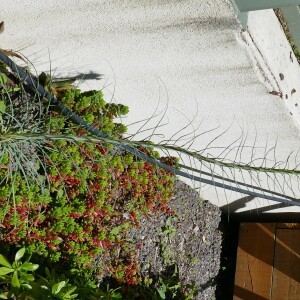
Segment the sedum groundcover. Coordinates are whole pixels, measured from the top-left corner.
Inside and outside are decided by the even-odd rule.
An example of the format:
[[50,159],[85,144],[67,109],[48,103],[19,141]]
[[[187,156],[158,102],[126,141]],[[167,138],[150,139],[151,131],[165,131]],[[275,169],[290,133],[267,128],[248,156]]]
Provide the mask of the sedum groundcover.
[[[42,86],[72,112],[104,134],[108,141],[95,139],[85,126],[74,123],[71,116],[66,116],[50,101],[29,85],[15,72],[2,62],[0,68],[0,250],[0,284],[1,290],[0,299],[42,299],[70,299],[139,299],[176,299],[191,298],[190,289],[181,287],[177,282],[169,284],[140,276],[136,253],[140,246],[128,234],[130,229],[140,226],[139,221],[141,217],[158,212],[170,215],[175,214],[167,205],[173,194],[174,174],[144,160],[120,147],[126,140],[123,136],[127,129],[125,125],[113,120],[127,114],[129,110],[127,106],[105,102],[101,91],[82,92],[71,84],[64,81],[54,82],[50,76],[44,73],[32,78]],[[135,151],[159,161],[159,155],[150,145],[136,147]],[[175,167],[178,160],[173,157],[164,157],[162,163]],[[108,277],[111,285],[106,285]],[[117,144],[108,142],[118,140]]]

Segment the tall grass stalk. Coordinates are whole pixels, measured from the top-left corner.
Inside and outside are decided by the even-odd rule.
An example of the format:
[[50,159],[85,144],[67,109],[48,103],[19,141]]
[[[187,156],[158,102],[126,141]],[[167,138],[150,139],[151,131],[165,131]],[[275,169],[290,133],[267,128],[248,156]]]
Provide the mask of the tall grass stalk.
[[[267,156],[269,151],[265,151],[266,156],[260,159],[262,164],[253,163],[257,160],[253,157],[250,163],[244,163],[237,160],[238,153],[242,151],[246,140],[241,139],[236,151],[236,156],[234,160],[218,157],[203,154],[205,149],[200,151],[195,151],[190,149],[193,139],[198,137],[194,135],[190,139],[184,134],[178,138],[174,138],[179,132],[163,142],[154,143],[149,140],[136,141],[132,139],[114,138],[103,133],[92,125],[87,123],[77,115],[61,104],[58,100],[45,90],[33,76],[25,72],[10,60],[6,58],[6,62],[15,72],[15,76],[20,76],[19,80],[26,80],[19,88],[26,94],[29,87],[34,93],[34,100],[39,108],[36,117],[35,124],[30,127],[24,125],[15,115],[15,108],[11,102],[9,113],[5,113],[8,117],[7,128],[3,128],[0,143],[2,149],[9,149],[11,164],[22,172],[25,177],[35,180],[40,177],[35,168],[29,167],[34,163],[43,164],[37,153],[39,151],[46,155],[45,147],[53,147],[52,141],[63,140],[70,141],[79,145],[83,143],[100,143],[104,145],[111,145],[118,151],[125,151],[168,171],[195,181],[248,195],[281,202],[292,205],[299,205],[297,196],[300,170],[288,167],[289,157],[287,158],[285,167],[279,168],[276,160],[272,166],[266,166]],[[88,134],[79,136],[67,134],[55,134],[43,124],[43,103],[47,98],[46,111],[51,107],[58,107],[60,113],[73,121],[72,129],[80,130],[84,128],[88,130]],[[163,162],[140,151],[140,147],[156,149],[168,156],[176,156],[180,158],[179,168],[170,167]],[[152,137],[160,126],[161,119],[156,127],[149,129]],[[268,188],[261,187],[261,177],[264,177]],[[137,132],[142,132],[149,120],[146,120]],[[27,100],[23,104],[29,109],[33,105]],[[30,160],[21,148],[27,149]],[[179,146],[179,142],[187,138],[185,143]],[[4,89],[5,94],[10,95],[9,91]],[[225,150],[232,151],[228,145]],[[14,126],[10,127],[13,122]]]

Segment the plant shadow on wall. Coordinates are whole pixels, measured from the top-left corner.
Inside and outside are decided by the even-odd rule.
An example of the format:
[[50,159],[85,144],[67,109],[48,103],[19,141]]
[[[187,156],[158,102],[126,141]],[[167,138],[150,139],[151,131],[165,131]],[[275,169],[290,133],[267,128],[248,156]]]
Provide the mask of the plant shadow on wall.
[[[116,123],[114,119],[128,114],[128,107],[120,104],[106,103],[101,91],[82,92],[69,83],[61,85],[46,74],[30,75],[29,70],[18,68],[5,55],[1,55],[0,75],[0,135],[0,243],[2,255],[0,259],[0,282],[2,286],[2,299],[31,297],[39,299],[34,293],[41,289],[46,289],[50,299],[136,299],[195,299],[197,292],[194,284],[181,284],[178,279],[179,269],[170,260],[169,271],[142,276],[136,257],[140,247],[130,236],[132,229],[141,226],[140,220],[160,214],[170,217],[176,216],[176,212],[170,208],[169,202],[174,193],[175,175],[181,175],[191,179],[223,188],[284,203],[299,205],[296,198],[287,194],[285,190],[294,189],[290,182],[298,179],[299,171],[295,168],[282,167],[275,161],[272,167],[266,166],[267,157],[262,158],[258,166],[253,159],[247,163],[227,159],[227,154],[233,151],[230,147],[224,147],[220,156],[213,157],[202,151],[191,150],[189,144],[196,138],[194,133],[180,145],[180,139],[163,143],[153,143],[149,140],[137,141],[123,137],[128,128],[122,123]],[[256,177],[266,175],[273,185],[271,191],[260,187]],[[173,233],[170,221],[163,226],[163,236],[170,238]],[[252,185],[236,180],[239,172],[252,178]],[[161,247],[167,261],[166,240],[161,239]],[[285,185],[280,185],[277,180],[280,175]],[[107,278],[111,278],[108,286],[104,287]],[[237,149],[242,149],[244,140]],[[165,155],[160,157],[158,150]]]

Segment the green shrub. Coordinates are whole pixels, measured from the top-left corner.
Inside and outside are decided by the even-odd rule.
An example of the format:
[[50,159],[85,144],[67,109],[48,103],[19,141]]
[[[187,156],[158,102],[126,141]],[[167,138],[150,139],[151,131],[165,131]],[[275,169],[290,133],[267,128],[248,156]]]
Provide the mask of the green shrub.
[[91,277],[89,272],[76,269],[64,269],[63,272],[58,272],[54,269],[50,270],[46,267],[44,273],[38,264],[33,264],[30,260],[30,255],[23,264],[22,261],[27,249],[22,248],[17,251],[11,264],[5,256],[0,254],[0,294],[0,299],[22,299],[26,300],[55,299],[67,300],[71,299],[90,300],[104,299],[108,300],[127,299],[149,299],[153,300],[172,299],[192,299],[197,294],[194,288],[194,284],[190,285],[180,285],[177,266],[174,272],[168,275],[155,276],[151,279],[146,279],[139,285],[130,286],[123,284],[117,284],[117,287],[112,288],[108,285],[103,288],[99,287]]
[[[1,180],[0,187],[0,245],[19,245],[27,247],[29,254],[38,255],[38,259],[47,263],[57,263],[64,266],[86,269],[92,268],[101,276],[112,276],[119,280],[132,284],[139,282],[138,266],[135,258],[137,247],[130,239],[128,234],[131,228],[139,225],[139,218],[150,211],[160,211],[172,213],[166,204],[172,195],[173,175],[108,144],[85,142],[77,142],[63,139],[51,140],[44,139],[40,144],[30,144],[25,140],[22,145],[37,155],[29,168],[20,151],[18,160],[12,154],[17,144],[10,144],[2,148],[2,159],[0,171]],[[101,91],[81,92],[77,89],[58,91],[57,96],[65,105],[106,134],[114,138],[120,138],[127,128],[122,124],[113,122],[113,118],[128,114],[127,106],[104,102]],[[44,125],[50,133],[62,135],[75,136],[90,135],[87,131],[79,126],[74,126],[69,119],[62,116],[52,107],[47,107],[43,115]],[[10,98],[14,96],[6,89],[2,94],[4,114],[11,114],[14,110],[9,108]],[[157,153],[150,148],[138,148],[149,155],[158,157]],[[8,122],[3,128],[9,128]],[[17,130],[24,130],[20,126]]]
[[39,271],[39,265],[30,262],[30,257],[29,256],[23,264],[21,261],[27,249],[23,248],[16,253],[14,261],[12,264],[8,261],[6,257],[0,254],[0,265],[4,266],[0,268],[0,299],[22,299],[26,300],[53,299],[67,300],[72,299],[90,299],[121,299],[121,295],[115,290],[107,288],[107,290],[100,290],[92,280],[87,280],[81,277],[76,273],[68,279],[65,274],[57,274],[54,269],[50,271],[46,266],[45,271],[45,275],[35,274],[35,271]]

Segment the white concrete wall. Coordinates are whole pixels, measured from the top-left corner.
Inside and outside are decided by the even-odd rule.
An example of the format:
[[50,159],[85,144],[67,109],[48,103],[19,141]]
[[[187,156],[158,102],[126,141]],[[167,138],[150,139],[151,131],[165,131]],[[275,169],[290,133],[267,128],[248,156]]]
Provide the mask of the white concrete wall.
[[[245,142],[237,141],[235,146],[244,146],[241,152],[234,148],[227,158],[250,162],[252,154],[258,158],[265,157],[266,149],[271,149],[276,143],[276,161],[284,161],[292,151],[297,151],[300,145],[299,118],[296,103],[300,104],[299,65],[289,63],[290,48],[272,11],[249,13],[249,32],[242,32],[228,0],[179,0],[175,1],[157,0],[125,0],[121,1],[87,0],[43,0],[2,0],[0,4],[0,21],[5,20],[6,28],[0,39],[0,48],[19,50],[28,57],[39,71],[51,71],[57,76],[70,76],[91,71],[104,75],[101,81],[85,81],[80,84],[85,89],[103,89],[107,99],[129,105],[130,113],[125,123],[132,123],[151,116],[157,105],[160,112],[167,110],[162,123],[168,123],[156,132],[168,138],[193,120],[193,125],[176,136],[195,130],[196,134],[217,128],[198,137],[191,148],[199,150],[211,147],[204,153],[218,155],[223,149],[218,148],[229,145],[243,135]],[[239,194],[227,192],[203,185],[200,190],[203,197],[220,206],[243,197]],[[255,199],[243,209],[252,209],[271,204],[267,201]],[[277,89],[290,96],[286,100],[268,93]],[[279,180],[276,189],[280,191],[282,186],[285,192],[292,195],[287,184]],[[146,125],[150,128],[160,120],[161,115]],[[290,168],[299,162],[293,153]],[[230,129],[211,144],[209,142],[230,127]],[[285,81],[279,81],[278,72],[285,74]],[[128,127],[132,133],[137,131],[138,125]],[[262,178],[261,186],[268,186],[267,178]],[[298,207],[289,207],[286,211],[299,211]],[[293,182],[293,189],[299,197],[298,187]],[[292,86],[298,91],[291,96],[290,91]],[[235,172],[236,179],[240,178],[239,172]],[[271,160],[274,150],[267,156]],[[156,136],[152,138],[159,141],[161,137]],[[146,135],[141,134],[136,139],[140,139]],[[250,176],[247,181],[252,182]]]

